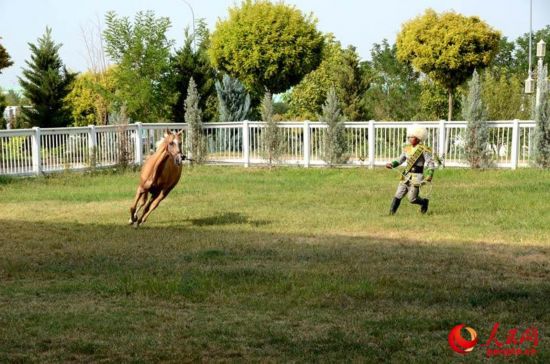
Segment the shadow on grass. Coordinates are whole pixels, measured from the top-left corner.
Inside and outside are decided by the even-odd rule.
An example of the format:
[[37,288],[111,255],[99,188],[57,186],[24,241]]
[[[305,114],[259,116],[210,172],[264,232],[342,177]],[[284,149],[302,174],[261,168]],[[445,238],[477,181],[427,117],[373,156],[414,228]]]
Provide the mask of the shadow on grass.
[[11,184],[16,182],[16,178],[15,177],[5,176],[0,175],[0,186],[5,185]]
[[191,222],[195,226],[207,226],[222,225],[237,224],[235,225],[244,224],[249,224],[257,227],[269,224],[271,222],[264,220],[251,220],[245,215],[241,213],[233,212],[225,212],[225,213],[208,217],[195,219],[186,220]]
[[[485,341],[493,324],[498,321],[503,328],[535,326],[543,333],[549,330],[547,303],[550,296],[548,247],[486,244],[426,243],[419,240],[386,239],[363,237],[308,235],[223,229],[201,229],[201,226],[251,223],[246,216],[236,213],[193,220],[191,226],[161,227],[153,225],[136,230],[123,226],[38,222],[27,228],[29,221],[0,220],[0,282],[0,360],[59,361],[83,360],[144,361],[260,361],[380,361],[449,362],[455,358],[445,342],[448,332],[456,323],[469,322]],[[549,359],[547,341],[541,341],[539,360]],[[48,350],[40,350],[40,344],[51,339]],[[468,359],[481,362],[483,358],[471,354]]]

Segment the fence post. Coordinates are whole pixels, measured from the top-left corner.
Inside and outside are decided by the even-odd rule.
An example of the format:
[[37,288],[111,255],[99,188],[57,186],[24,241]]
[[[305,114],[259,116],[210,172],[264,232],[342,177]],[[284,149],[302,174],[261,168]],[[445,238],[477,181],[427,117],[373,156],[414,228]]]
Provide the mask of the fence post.
[[249,121],[244,119],[243,124],[243,138],[242,142],[243,150],[243,155],[244,167],[249,167],[250,159],[250,148],[249,127]]
[[136,122],[135,125],[136,125],[135,138],[135,148],[134,146],[135,152],[135,164],[139,166],[143,163],[143,151],[142,140],[143,126],[141,122]]
[[305,168],[309,168],[310,164],[311,154],[310,156],[311,150],[311,141],[310,124],[309,120],[305,120],[304,122],[303,129],[303,142],[304,162],[304,166]]
[[519,130],[519,121],[516,119],[513,120],[512,135],[511,157],[511,167],[513,170],[517,169],[518,163],[518,155],[520,139],[519,136],[520,135]]
[[376,137],[375,124],[374,120],[369,120],[368,131],[368,167],[373,170],[375,163],[375,143]]
[[42,171],[41,150],[41,131],[39,127],[33,127],[34,133],[31,140],[32,142],[32,151],[33,171],[35,175],[40,175]]
[[445,120],[440,120],[439,122],[438,143],[438,157],[443,161],[445,161],[445,153],[447,149],[446,142],[446,133]]
[[89,159],[90,163],[89,163],[91,168],[95,168],[97,160],[96,161],[97,151],[97,135],[95,125],[88,125],[89,131],[88,137]]

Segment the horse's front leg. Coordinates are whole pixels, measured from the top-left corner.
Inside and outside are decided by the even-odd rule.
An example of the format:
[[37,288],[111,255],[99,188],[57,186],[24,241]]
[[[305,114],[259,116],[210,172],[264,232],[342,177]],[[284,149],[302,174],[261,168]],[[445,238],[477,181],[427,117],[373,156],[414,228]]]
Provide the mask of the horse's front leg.
[[161,191],[158,195],[154,196],[151,197],[144,209],[143,214],[137,221],[137,225],[142,225],[146,221],[148,217],[158,206],[161,201],[165,198],[167,194],[163,191]]
[[[135,198],[133,203],[130,208],[130,218],[129,223],[130,225],[137,221],[137,215],[142,206],[144,205],[147,197],[148,192],[139,186],[137,190]],[[139,202],[139,207],[137,207],[137,206]]]

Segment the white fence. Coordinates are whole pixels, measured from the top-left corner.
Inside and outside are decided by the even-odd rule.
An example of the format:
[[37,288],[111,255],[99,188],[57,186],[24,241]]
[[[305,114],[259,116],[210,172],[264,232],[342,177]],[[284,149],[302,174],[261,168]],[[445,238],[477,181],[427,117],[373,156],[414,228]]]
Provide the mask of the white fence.
[[[63,128],[40,128],[13,130],[0,130],[0,175],[28,175],[59,171],[111,166],[123,163],[142,164],[145,157],[153,151],[156,141],[160,139],[165,129],[186,131],[187,124],[167,123],[144,124],[137,123],[123,126],[98,126]],[[244,121],[228,123],[204,123],[204,131],[208,147],[207,163],[221,163],[249,165],[265,163],[263,137],[265,123]],[[413,122],[349,122],[345,124],[348,141],[349,164],[372,167],[385,164],[399,155],[406,140],[406,130]],[[507,168],[528,167],[531,163],[535,121],[490,121],[490,147],[495,167]],[[326,125],[321,122],[279,122],[283,137],[283,154],[279,163],[289,165],[302,165],[306,167],[325,164],[322,159]],[[427,128],[429,136],[426,142],[442,160],[445,166],[467,166],[464,156],[464,135],[467,122],[420,122]]]

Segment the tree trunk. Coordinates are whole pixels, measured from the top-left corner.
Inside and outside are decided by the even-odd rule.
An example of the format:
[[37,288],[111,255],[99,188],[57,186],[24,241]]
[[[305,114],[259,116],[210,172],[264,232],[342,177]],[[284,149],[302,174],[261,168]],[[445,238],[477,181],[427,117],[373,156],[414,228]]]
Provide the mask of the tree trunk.
[[452,121],[452,112],[453,106],[452,89],[450,88],[448,88],[448,121]]

